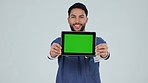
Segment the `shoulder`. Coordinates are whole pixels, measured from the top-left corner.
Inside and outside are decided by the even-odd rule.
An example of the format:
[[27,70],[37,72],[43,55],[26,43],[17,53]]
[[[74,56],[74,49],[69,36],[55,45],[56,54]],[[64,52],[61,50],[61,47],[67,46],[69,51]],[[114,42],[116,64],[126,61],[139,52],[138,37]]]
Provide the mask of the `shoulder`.
[[106,43],[106,41],[100,37],[96,37],[96,45],[103,43]]
[[61,45],[61,37],[59,37],[54,40],[53,41],[51,44],[52,46],[53,43],[57,43]]

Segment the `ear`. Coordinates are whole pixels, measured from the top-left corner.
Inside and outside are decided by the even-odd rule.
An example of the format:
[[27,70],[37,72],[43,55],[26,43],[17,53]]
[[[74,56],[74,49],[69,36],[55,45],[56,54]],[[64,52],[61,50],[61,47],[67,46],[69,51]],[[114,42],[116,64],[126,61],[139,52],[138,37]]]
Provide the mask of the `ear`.
[[88,21],[88,17],[86,17],[86,24]]
[[67,21],[68,19],[68,23],[70,23],[70,18],[68,16]]

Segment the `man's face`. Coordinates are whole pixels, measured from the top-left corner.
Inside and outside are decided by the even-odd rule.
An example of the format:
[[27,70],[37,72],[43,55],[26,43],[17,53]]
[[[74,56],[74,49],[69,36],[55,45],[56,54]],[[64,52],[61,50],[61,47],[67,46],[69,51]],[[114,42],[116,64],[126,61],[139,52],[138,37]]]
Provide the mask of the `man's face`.
[[68,21],[70,25],[72,31],[84,31],[85,30],[85,26],[87,22],[88,18],[87,18],[85,13],[84,10],[78,8],[74,8],[73,10],[72,8],[69,18],[68,16]]

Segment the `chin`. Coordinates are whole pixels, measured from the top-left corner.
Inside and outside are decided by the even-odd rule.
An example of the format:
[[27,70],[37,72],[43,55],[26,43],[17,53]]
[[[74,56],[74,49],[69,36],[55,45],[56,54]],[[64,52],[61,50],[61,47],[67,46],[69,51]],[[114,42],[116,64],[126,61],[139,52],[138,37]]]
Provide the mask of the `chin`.
[[75,29],[75,31],[80,31],[82,29]]

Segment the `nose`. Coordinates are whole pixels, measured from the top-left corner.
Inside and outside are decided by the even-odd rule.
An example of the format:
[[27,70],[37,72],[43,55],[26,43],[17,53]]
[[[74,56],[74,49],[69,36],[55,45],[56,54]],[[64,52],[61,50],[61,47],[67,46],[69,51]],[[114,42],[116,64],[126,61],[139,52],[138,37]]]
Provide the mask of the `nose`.
[[76,18],[75,22],[78,23],[80,22],[79,18]]

